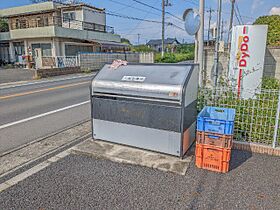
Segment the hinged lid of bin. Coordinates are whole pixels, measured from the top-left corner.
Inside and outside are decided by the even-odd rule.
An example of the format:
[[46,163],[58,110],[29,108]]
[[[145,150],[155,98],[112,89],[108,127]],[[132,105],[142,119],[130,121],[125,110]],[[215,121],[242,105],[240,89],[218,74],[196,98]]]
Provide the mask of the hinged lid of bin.
[[98,73],[94,79],[92,83],[92,89],[93,94],[98,93],[104,93],[109,94],[130,96],[139,97],[147,97],[181,101],[181,98],[183,86],[194,64],[129,64],[126,66],[121,66],[116,69],[110,68],[110,65],[105,65]]

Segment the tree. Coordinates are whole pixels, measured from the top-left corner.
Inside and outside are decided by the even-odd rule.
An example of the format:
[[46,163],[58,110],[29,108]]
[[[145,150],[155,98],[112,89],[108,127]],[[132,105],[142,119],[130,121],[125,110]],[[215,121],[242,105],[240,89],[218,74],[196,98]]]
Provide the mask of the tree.
[[0,32],[8,32],[9,30],[9,28],[7,20],[3,19],[0,19]]
[[264,16],[257,18],[257,20],[253,23],[256,24],[263,24],[268,25],[268,26],[267,45],[274,46],[280,46],[280,15],[273,15],[269,16]]
[[131,43],[128,39],[124,38],[121,38],[121,43],[123,43],[131,45]]
[[194,51],[195,45],[193,44],[182,44],[178,46],[177,47],[176,52],[181,53],[193,53],[194,55]]
[[134,52],[153,52],[153,50],[146,45],[134,45],[136,46],[132,46],[131,51]]

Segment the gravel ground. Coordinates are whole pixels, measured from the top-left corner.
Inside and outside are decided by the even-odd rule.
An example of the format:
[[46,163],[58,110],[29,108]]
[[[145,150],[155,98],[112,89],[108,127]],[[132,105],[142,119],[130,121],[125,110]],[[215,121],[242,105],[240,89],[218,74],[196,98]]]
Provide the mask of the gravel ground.
[[0,209],[162,209],[258,209],[279,209],[280,203],[280,185],[279,181],[280,167],[280,158],[264,155],[254,154],[238,151],[233,151],[231,169],[230,173],[224,174],[219,174],[195,168],[193,161],[187,172],[186,176],[182,176],[163,172],[153,169],[124,164],[116,163],[107,160],[95,159],[91,157],[76,155],[71,155],[65,158],[14,186],[5,191],[0,194]]

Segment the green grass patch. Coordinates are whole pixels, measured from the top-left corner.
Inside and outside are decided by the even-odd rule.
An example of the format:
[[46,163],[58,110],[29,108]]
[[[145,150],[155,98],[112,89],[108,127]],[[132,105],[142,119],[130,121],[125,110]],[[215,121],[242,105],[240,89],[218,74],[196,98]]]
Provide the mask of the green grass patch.
[[155,63],[177,63],[183,61],[189,60],[193,60],[194,58],[194,56],[192,52],[188,52],[190,53],[165,53],[164,57],[162,59],[161,54],[162,53],[156,53],[155,56]]

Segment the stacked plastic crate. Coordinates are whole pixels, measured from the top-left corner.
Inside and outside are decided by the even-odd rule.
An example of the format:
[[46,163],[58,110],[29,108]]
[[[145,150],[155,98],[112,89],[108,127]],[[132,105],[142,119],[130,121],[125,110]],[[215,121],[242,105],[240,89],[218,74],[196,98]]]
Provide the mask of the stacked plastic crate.
[[197,118],[197,125],[196,148],[196,166],[200,168],[207,169],[212,171],[225,173],[229,171],[229,165],[231,154],[231,150],[233,142],[233,135],[235,114],[235,110],[233,109],[214,107],[205,107],[199,114]]

